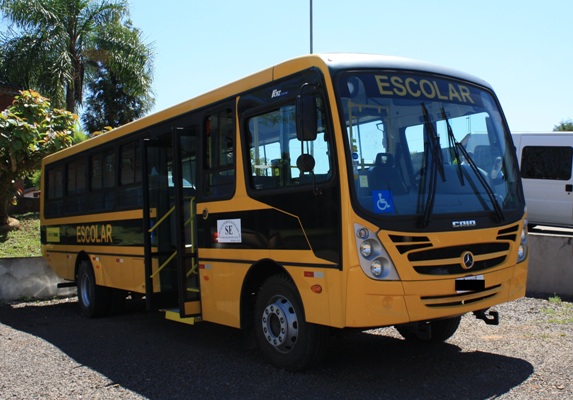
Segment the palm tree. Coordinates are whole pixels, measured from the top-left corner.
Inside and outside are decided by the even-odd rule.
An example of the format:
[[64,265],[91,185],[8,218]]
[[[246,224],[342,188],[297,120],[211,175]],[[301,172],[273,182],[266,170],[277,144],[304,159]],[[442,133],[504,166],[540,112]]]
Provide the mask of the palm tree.
[[104,62],[111,72],[127,84],[135,88],[133,93],[149,93],[151,86],[151,52],[144,46],[145,52],[144,56],[125,57],[128,53],[142,49],[129,40],[123,41],[124,37],[112,35],[124,33],[128,36],[130,29],[125,30],[119,29],[117,25],[128,24],[128,0],[0,0],[0,9],[12,24],[9,30],[2,35],[0,44],[3,69],[1,73],[8,81],[26,88],[33,88],[51,99],[52,104],[57,107],[65,107],[68,111],[75,112],[82,104],[86,82],[95,77],[94,67]]
[[153,53],[150,47],[144,44],[139,29],[133,28],[129,22],[124,25],[118,23],[112,27],[107,27],[97,38],[94,49],[90,51],[89,58],[90,72],[87,87],[88,94],[85,99],[82,115],[82,121],[85,129],[91,133],[102,131],[107,127],[117,127],[141,117],[150,111],[154,104],[151,87],[151,69]]

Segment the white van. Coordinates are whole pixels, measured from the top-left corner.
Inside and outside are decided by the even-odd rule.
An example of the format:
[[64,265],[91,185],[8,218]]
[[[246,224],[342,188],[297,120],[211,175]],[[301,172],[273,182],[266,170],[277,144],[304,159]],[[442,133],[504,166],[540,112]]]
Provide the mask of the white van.
[[573,132],[549,132],[547,133],[518,133],[512,134],[515,145],[520,168],[528,213],[528,221],[530,226],[539,225],[566,227],[573,227],[573,178],[572,174],[573,156]]

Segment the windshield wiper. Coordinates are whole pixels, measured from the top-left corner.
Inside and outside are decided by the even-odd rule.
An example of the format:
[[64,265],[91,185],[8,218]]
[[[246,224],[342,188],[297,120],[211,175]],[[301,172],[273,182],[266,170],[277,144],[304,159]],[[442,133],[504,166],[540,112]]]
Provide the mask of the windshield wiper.
[[[428,191],[424,206],[424,210],[422,218],[419,224],[422,227],[427,227],[430,221],[430,217],[433,210],[437,184],[437,173],[439,172],[443,182],[445,180],[445,176],[441,150],[439,143],[439,138],[435,129],[430,120],[427,109],[424,103],[421,104],[424,120],[424,133],[425,139],[424,148],[424,163],[422,171],[423,179],[419,189],[418,206],[419,211],[422,207],[422,195],[427,185]],[[430,171],[428,171],[429,157],[431,157]],[[428,185],[426,184],[428,175],[430,180]]]
[[431,122],[429,116],[427,109],[424,103],[420,103],[423,111],[425,131],[429,136],[428,143],[430,147],[430,151],[433,157],[433,165],[438,167],[438,170],[443,181],[445,181],[445,177],[442,154],[438,136],[434,126]]
[[481,172],[473,160],[469,155],[464,147],[458,142],[456,142],[456,146],[461,152],[476,176],[478,177],[478,181],[481,183],[487,194],[492,204],[495,213],[499,222],[504,221],[505,217],[502,209],[495,197],[495,195],[492,189],[483,176]]
[[448,140],[450,151],[450,155],[453,149],[454,154],[454,158],[458,166],[458,173],[461,185],[463,186],[465,185],[463,175],[463,170],[461,165],[461,161],[458,148],[456,143],[457,143],[456,139],[446,114],[444,107],[442,106],[441,110],[443,119],[446,123],[448,136]]
[[442,116],[446,123],[450,146],[453,143],[455,156],[458,161],[458,168],[461,184],[464,185],[463,178],[463,172],[459,156],[459,152],[461,152],[463,156],[485,190],[492,204],[492,206],[499,222],[503,221],[505,218],[501,207],[495,198],[495,194],[492,189],[483,176],[479,169],[462,144],[457,141],[452,130],[448,119],[443,107],[442,108]]

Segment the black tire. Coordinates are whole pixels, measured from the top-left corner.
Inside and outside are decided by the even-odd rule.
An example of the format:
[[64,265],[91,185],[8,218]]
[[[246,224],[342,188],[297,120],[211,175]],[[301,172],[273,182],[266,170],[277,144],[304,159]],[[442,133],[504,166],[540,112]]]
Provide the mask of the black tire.
[[271,277],[263,283],[257,296],[255,307],[255,316],[254,323],[257,342],[262,352],[272,365],[279,368],[294,372],[302,371],[319,363],[325,355],[328,343],[328,331],[327,327],[306,322],[301,300],[295,285],[286,275],[279,274]]
[[459,326],[461,320],[461,316],[451,318],[408,324],[394,326],[404,339],[409,340],[433,343],[440,343],[445,341],[451,337],[455,333]]
[[78,301],[79,303],[81,316],[82,315],[89,318],[99,317],[107,315],[110,313],[111,305],[111,296],[110,289],[106,287],[96,285],[94,272],[90,262],[85,260],[80,263],[78,271],[77,282]]

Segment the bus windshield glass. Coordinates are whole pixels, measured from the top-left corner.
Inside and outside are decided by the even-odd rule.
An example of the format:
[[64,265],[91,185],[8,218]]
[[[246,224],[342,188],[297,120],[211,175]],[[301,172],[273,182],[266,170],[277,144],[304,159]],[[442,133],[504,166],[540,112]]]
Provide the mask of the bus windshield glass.
[[501,222],[507,211],[523,207],[520,193],[517,167],[512,145],[508,141],[499,107],[492,93],[483,87],[468,82],[430,75],[383,71],[345,73],[339,77],[338,84],[342,116],[345,125],[353,171],[353,186],[357,202],[362,210],[379,217],[392,216],[417,216],[421,226],[428,226],[432,218],[448,214],[488,213]]

